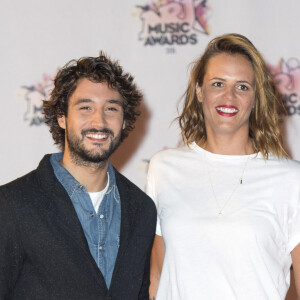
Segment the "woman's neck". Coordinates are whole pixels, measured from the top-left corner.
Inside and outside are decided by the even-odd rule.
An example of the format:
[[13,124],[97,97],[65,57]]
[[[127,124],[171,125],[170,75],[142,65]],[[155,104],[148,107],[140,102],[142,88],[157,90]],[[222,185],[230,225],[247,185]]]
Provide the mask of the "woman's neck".
[[208,136],[207,140],[200,144],[199,145],[199,146],[208,151],[212,153],[226,155],[247,155],[252,154],[254,153],[253,142],[250,137],[245,138],[244,140],[238,139],[233,139],[232,137],[220,136],[222,137],[214,138],[209,138]]

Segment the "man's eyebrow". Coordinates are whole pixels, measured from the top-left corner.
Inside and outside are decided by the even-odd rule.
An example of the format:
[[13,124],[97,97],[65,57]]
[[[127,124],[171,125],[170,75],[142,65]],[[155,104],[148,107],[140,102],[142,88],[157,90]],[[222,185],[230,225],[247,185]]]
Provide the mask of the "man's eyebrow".
[[[91,99],[85,98],[81,98],[83,99],[79,99],[73,104],[75,105],[79,105],[83,103],[91,103],[96,102]],[[122,100],[114,99],[110,99],[106,101],[111,104],[115,104],[120,106],[123,107],[123,102]]]
[[82,98],[84,99],[78,99],[74,104],[74,105],[78,105],[84,103],[86,103],[95,102],[93,101],[92,100],[87,98]]
[[116,104],[122,107],[123,107],[123,101],[121,100],[111,99],[107,101],[112,104]]

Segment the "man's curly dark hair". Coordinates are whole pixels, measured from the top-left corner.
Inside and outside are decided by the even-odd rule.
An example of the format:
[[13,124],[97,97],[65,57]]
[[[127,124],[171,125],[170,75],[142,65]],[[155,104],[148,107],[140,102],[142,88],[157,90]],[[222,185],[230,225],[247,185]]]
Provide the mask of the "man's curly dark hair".
[[141,101],[143,96],[133,81],[134,79],[129,73],[125,73],[117,61],[112,60],[101,51],[98,57],[84,57],[77,60],[72,60],[65,65],[57,74],[54,81],[54,87],[49,100],[43,101],[43,111],[45,119],[45,123],[50,127],[50,132],[55,142],[63,151],[65,146],[65,130],[60,127],[56,118],[63,116],[67,117],[68,111],[68,103],[71,96],[75,90],[80,79],[85,78],[97,83],[107,83],[109,87],[118,91],[123,99],[123,106],[125,126],[121,134],[121,142],[128,136],[129,132],[134,128],[134,124],[140,113],[137,109]]

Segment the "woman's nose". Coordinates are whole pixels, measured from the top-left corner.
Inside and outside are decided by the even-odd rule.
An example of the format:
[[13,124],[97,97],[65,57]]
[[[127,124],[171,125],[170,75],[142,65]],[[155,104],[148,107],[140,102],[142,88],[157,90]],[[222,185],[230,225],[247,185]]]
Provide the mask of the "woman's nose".
[[225,93],[225,99],[230,100],[232,100],[235,96],[235,94],[234,87],[228,86],[227,88],[226,86]]

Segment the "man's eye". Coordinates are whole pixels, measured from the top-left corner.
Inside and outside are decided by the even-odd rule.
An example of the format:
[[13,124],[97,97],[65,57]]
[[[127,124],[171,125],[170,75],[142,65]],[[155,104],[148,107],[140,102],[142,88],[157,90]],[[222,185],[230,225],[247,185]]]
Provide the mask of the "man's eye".
[[92,109],[88,106],[84,106],[79,108],[81,109],[79,110],[88,110]]
[[212,85],[216,87],[222,87],[223,85],[223,83],[221,82],[214,82]]
[[115,107],[108,107],[107,110],[110,111],[117,111],[119,110]]

